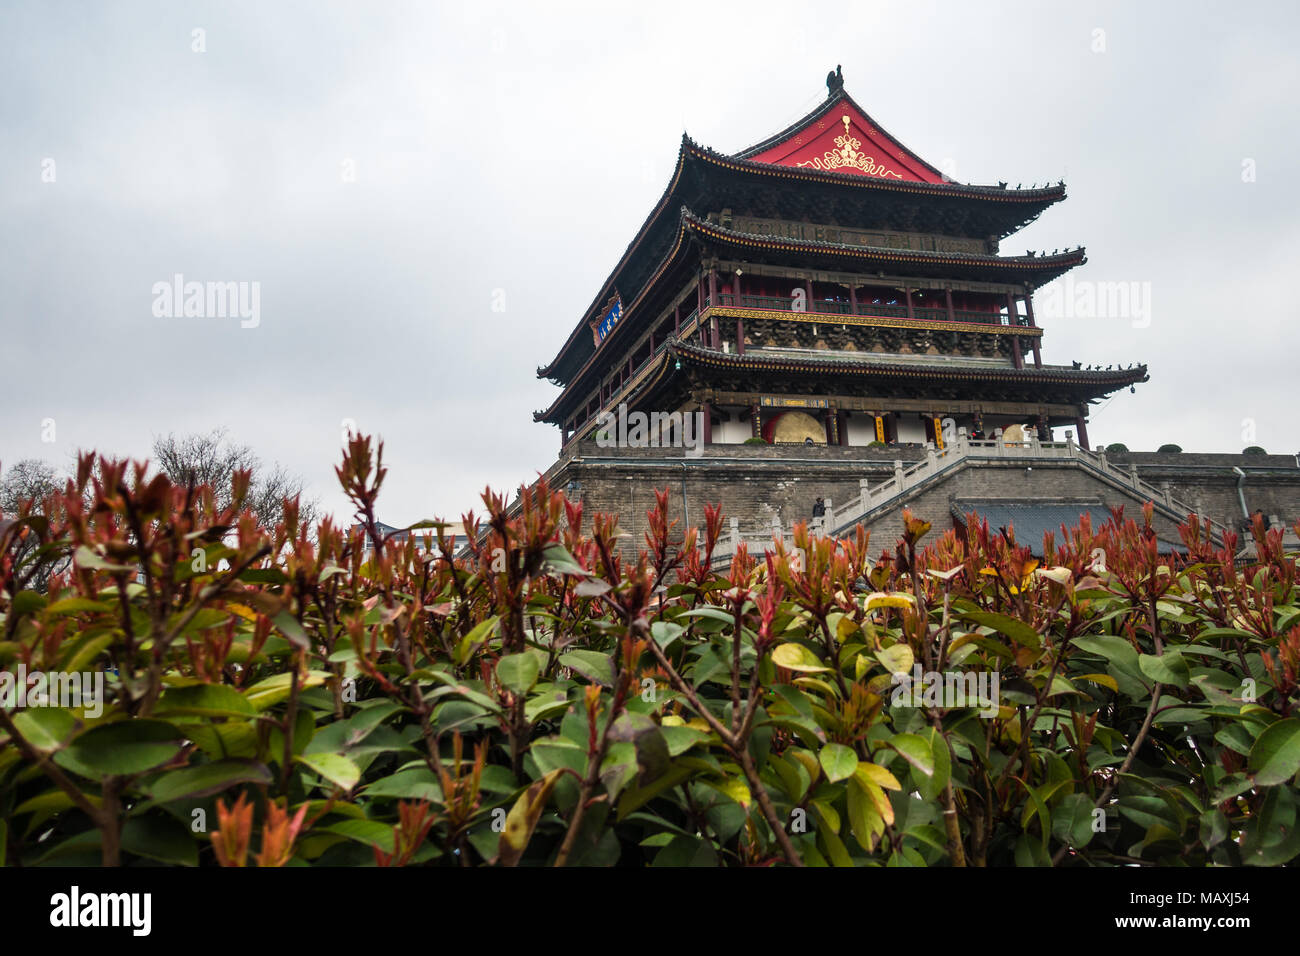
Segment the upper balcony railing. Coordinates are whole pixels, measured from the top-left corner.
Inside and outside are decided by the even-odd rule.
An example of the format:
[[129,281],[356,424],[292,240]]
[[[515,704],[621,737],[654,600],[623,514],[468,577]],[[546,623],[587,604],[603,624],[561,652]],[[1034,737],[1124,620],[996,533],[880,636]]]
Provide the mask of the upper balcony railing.
[[[860,302],[855,305],[848,301],[814,299],[803,299],[804,313],[835,315],[855,315],[867,317],[909,318],[906,305],[888,305]],[[1002,325],[1010,324],[1005,313],[967,310],[953,310],[951,316],[946,308],[913,307],[910,318],[932,321],[954,321],[973,324]],[[721,293],[716,296],[718,306],[786,312],[794,312],[795,298],[779,296],[736,295],[728,293]],[[1028,327],[1027,316],[1015,316],[1017,325]],[[706,309],[713,304],[711,297],[705,297]]]
[[[716,296],[718,307],[736,307],[786,313],[824,315],[857,315],[865,317],[908,318],[908,309],[904,306],[857,302],[855,314],[853,303],[820,299],[804,300],[805,312],[795,313],[793,297],[720,294]],[[978,325],[1008,325],[1006,314],[955,309],[950,317],[947,309],[913,307],[911,318],[930,321],[953,321]],[[597,403],[601,410],[613,407],[643,380],[648,368],[665,350],[667,342],[662,340],[645,358],[635,364],[630,376]],[[692,310],[680,323],[677,335],[684,340],[699,330],[701,319],[700,310]],[[712,297],[705,296],[703,304],[706,311],[715,304]],[[1026,316],[1016,316],[1018,326],[1029,327]],[[569,442],[577,441],[586,426],[580,426]]]

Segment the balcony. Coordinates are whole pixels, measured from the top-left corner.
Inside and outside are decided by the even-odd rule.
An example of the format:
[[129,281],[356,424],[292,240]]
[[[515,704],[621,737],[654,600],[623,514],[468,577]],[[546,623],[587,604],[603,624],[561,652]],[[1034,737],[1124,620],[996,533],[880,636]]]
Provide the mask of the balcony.
[[[849,315],[868,317],[908,319],[907,306],[857,302],[856,308],[849,301],[815,299],[802,301],[804,307],[800,314]],[[950,316],[947,309],[914,307],[909,318],[928,321],[958,322],[987,325],[1008,325],[1007,316],[998,312],[954,310]],[[731,307],[791,313],[796,311],[794,305],[796,301],[793,297],[723,294],[716,295],[717,307]],[[1016,324],[1022,327],[1030,326],[1026,316],[1015,316]],[[705,297],[705,308],[714,306],[713,297]]]

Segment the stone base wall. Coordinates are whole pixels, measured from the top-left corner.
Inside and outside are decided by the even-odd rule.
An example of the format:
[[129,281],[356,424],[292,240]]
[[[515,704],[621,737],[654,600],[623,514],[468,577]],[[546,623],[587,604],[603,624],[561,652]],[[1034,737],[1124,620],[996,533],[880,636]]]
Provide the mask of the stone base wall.
[[[705,504],[721,504],[725,518],[738,517],[741,534],[750,537],[765,533],[776,518],[786,530],[794,521],[810,519],[817,496],[831,500],[837,510],[859,497],[863,479],[873,487],[893,476],[896,460],[908,467],[926,456],[921,448],[855,448],[816,446],[713,446],[694,456],[677,449],[605,449],[592,443],[553,465],[546,475],[552,486],[583,502],[586,519],[597,512],[618,514],[628,550],[643,546],[647,511],[654,506],[654,490],[669,489],[670,515],[682,524],[702,526]],[[940,531],[953,527],[952,506],[969,498],[1074,502],[1094,510],[1123,505],[1127,514],[1138,515],[1144,502],[1132,489],[1122,489],[1070,461],[1009,461],[966,461],[910,491],[871,519],[872,551],[891,549],[901,531],[901,511],[906,505]],[[1136,468],[1140,478],[1158,487],[1168,481],[1171,495],[1225,526],[1240,528],[1242,512],[1235,466],[1246,473],[1241,491],[1250,512],[1258,508],[1289,526],[1300,518],[1300,468],[1291,456],[1119,453],[1107,455],[1111,465]],[[1156,525],[1161,538],[1178,541],[1176,521],[1158,515]]]

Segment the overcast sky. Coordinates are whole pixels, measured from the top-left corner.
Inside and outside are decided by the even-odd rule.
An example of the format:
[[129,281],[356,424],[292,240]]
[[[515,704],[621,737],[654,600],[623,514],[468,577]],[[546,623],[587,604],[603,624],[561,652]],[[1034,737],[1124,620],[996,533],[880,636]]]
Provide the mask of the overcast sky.
[[[1299,259],[1300,23],[1296,3],[708,3],[129,3],[4,2],[0,26],[0,463],[38,456],[65,467],[78,447],[145,457],[155,435],[228,427],[233,437],[303,476],[327,509],[348,517],[333,474],[345,420],[383,437],[390,471],[380,517],[396,525],[469,508],[484,485],[512,489],[555,461],[558,431],[531,420],[558,392],[534,373],[555,354],[667,183],[683,130],[714,149],[736,151],[780,129],[822,101],[826,71],[841,63],[848,92],[897,138],[965,183],[1066,181],[1070,197],[1002,246],[1004,254],[1085,244],[1089,258],[1074,283],[1133,282],[1141,297],[1129,316],[1041,316],[1046,363],[1150,364],[1151,381],[1096,408],[1089,429],[1094,444],[1121,441],[1138,450],[1176,441],[1189,451],[1300,450],[1296,379],[1300,340],[1295,284]],[[259,283],[259,320],[157,316],[155,285],[184,280]]]

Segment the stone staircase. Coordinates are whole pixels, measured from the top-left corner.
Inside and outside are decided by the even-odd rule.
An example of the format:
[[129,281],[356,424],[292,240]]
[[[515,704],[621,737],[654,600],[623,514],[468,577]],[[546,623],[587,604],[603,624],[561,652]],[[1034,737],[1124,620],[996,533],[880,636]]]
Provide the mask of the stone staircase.
[[[925,458],[905,469],[903,461],[894,461],[894,475],[871,488],[867,479],[860,480],[860,494],[839,507],[827,499],[824,516],[810,520],[810,530],[822,535],[844,535],[860,523],[870,525],[874,520],[898,507],[917,490],[945,479],[956,470],[977,462],[1013,462],[1030,466],[1036,462],[1066,463],[1084,470],[1113,488],[1152,502],[1161,515],[1179,524],[1196,509],[1172,496],[1167,481],[1158,487],[1140,479],[1135,465],[1123,470],[1107,461],[1105,453],[1086,450],[1073,441],[1045,442],[1035,439],[1021,442],[975,441],[960,433],[955,441],[940,449],[928,444]],[[775,515],[771,525],[742,534],[738,518],[731,518],[729,532],[720,539],[715,557],[726,561],[744,540],[751,554],[761,554],[771,546],[774,536],[780,536],[790,545],[794,526],[784,527]],[[1216,538],[1228,529],[1213,520],[1210,525]]]

